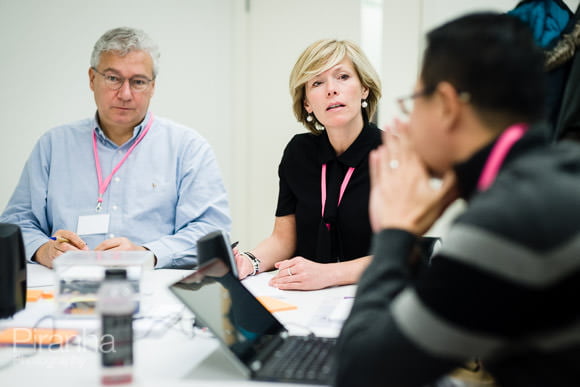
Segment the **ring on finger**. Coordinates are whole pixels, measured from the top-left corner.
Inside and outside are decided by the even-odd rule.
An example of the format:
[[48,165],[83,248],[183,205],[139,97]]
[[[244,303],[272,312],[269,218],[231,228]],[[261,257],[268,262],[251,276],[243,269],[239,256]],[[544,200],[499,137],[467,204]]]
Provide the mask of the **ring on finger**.
[[288,274],[289,276],[293,276],[293,274],[290,267],[287,268]]
[[392,169],[397,169],[399,166],[399,161],[395,159],[393,159],[389,161],[389,167]]

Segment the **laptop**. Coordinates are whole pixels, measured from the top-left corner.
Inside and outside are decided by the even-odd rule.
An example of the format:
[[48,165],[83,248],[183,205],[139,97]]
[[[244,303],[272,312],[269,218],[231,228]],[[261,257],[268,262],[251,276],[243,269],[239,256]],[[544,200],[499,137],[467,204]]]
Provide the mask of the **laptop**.
[[207,327],[219,341],[228,359],[248,377],[255,380],[324,385],[332,384],[334,371],[334,349],[337,339],[313,336],[292,336],[278,320],[260,303],[232,272],[233,256],[224,261],[217,256],[203,262],[195,272],[170,286],[170,290],[193,312],[197,325]]

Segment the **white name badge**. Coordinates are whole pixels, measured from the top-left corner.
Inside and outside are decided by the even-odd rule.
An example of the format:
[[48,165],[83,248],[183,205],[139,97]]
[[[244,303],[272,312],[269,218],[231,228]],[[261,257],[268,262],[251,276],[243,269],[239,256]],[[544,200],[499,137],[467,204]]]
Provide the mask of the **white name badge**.
[[77,230],[77,234],[81,236],[84,235],[100,234],[104,234],[108,233],[110,214],[98,214],[94,215],[79,216]]

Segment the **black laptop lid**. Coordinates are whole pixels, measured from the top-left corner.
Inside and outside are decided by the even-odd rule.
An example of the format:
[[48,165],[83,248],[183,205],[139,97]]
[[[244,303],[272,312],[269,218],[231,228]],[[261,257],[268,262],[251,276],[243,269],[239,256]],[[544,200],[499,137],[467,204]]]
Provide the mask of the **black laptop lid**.
[[252,361],[260,351],[278,338],[286,330],[283,326],[241,283],[238,278],[233,276],[229,267],[218,257],[207,262],[196,271],[187,277],[170,286],[171,291],[194,313],[197,322],[209,328],[215,336],[219,339],[245,364],[249,367]]

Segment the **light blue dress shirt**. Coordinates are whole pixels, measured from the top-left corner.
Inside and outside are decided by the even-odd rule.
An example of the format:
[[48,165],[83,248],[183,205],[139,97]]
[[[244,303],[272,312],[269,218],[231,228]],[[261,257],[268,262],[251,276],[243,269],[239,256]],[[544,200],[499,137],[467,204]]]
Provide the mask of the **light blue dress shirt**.
[[[199,238],[215,230],[230,231],[231,225],[227,196],[215,156],[209,144],[195,130],[156,116],[149,131],[113,177],[104,195],[101,213],[110,214],[108,233],[81,236],[91,250],[104,240],[115,237],[126,237],[134,243],[146,247],[156,255],[158,268],[188,268],[196,264],[196,243]],[[17,224],[21,227],[28,260],[59,229],[77,231],[79,216],[97,214],[98,184],[92,145],[93,131],[97,132],[97,143],[103,179],[107,177],[139,135],[149,118],[150,112],[142,123],[134,129],[133,137],[120,147],[106,137],[94,117],[54,128],[45,133],[36,144],[25,166],[19,182],[2,216],[0,222]]]

